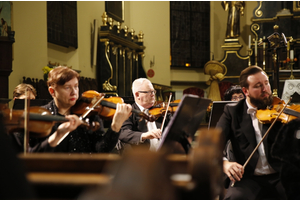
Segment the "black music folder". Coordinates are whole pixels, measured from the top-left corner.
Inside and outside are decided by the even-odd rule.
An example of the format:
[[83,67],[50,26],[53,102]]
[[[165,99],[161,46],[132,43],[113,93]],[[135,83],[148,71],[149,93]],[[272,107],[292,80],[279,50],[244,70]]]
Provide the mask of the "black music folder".
[[160,144],[157,150],[160,150],[162,147],[170,145],[175,141],[180,143],[184,149],[186,153],[188,153],[190,145],[186,137],[193,137],[196,132],[200,126],[202,120],[206,114],[207,109],[211,101],[210,99],[202,98],[195,95],[185,94],[182,98],[179,104],[177,109],[168,125],[163,132],[162,135]]
[[[52,100],[50,99],[31,99],[30,102],[30,107],[35,106],[43,106],[47,104]],[[25,106],[24,107],[25,103],[25,99],[16,99],[14,100],[13,109],[18,110],[23,110]]]
[[235,101],[213,101],[212,107],[211,109],[210,116],[209,120],[208,129],[210,128],[214,128],[219,120],[219,119],[221,116],[223,114],[225,105],[229,103],[238,103]]

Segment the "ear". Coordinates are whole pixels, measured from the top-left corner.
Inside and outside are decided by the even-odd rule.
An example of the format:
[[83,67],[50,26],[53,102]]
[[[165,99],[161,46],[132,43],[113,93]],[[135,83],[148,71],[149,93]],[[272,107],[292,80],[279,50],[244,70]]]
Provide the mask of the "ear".
[[139,96],[139,92],[136,92],[135,95],[135,96],[138,100]]
[[242,90],[245,96],[248,96],[249,93],[247,88],[243,87]]
[[55,97],[55,91],[53,87],[51,85],[48,89],[49,92],[52,97]]

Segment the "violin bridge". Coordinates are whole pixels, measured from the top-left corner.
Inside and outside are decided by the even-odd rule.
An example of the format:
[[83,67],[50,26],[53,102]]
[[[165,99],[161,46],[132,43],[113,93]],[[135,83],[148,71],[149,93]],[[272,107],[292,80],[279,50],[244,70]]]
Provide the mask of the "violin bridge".
[[277,106],[275,110],[278,112],[280,112],[280,111],[282,108],[282,106]]

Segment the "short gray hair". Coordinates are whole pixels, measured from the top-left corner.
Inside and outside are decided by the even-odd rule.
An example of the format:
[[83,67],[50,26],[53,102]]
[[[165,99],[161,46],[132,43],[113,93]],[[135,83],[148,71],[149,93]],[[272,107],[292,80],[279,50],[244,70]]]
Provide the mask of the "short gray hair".
[[135,94],[138,90],[139,92],[139,87],[146,81],[150,82],[151,81],[146,78],[139,78],[135,80],[134,81],[132,84],[132,91],[134,98],[135,96]]

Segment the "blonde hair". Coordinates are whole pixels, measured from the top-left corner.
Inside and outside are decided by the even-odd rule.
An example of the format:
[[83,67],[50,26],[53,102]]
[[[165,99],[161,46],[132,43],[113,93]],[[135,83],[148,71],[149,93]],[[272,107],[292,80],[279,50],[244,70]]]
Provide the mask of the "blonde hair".
[[35,97],[37,94],[36,89],[31,85],[30,84],[22,83],[17,86],[15,88],[13,92],[13,98],[17,98],[23,95],[25,95],[26,89],[28,89],[29,87],[30,91],[34,94]]

